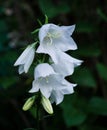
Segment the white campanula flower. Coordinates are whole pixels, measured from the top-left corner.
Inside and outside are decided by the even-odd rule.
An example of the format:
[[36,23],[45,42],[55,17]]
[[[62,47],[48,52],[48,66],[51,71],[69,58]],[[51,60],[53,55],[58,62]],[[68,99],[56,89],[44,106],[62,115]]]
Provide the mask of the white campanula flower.
[[73,39],[72,40],[71,36],[75,28],[75,25],[69,26],[60,26],[53,24],[46,24],[44,25],[40,28],[39,35],[40,44],[39,47],[38,47],[36,52],[39,53],[44,53],[50,55],[54,62],[58,62],[56,60],[57,55],[56,54],[57,49],[58,50],[60,50],[64,52],[68,50],[73,50],[77,49],[77,46]]
[[[39,64],[35,69],[34,76],[35,80],[34,78],[32,89],[29,91],[30,93],[37,92],[40,90],[40,91],[44,97],[48,98],[52,96],[53,94],[54,96],[54,100],[56,103],[57,104],[58,104],[64,99],[60,96],[63,96],[65,94],[73,93],[73,86],[74,88],[75,84],[68,83],[63,77],[62,75],[55,73],[53,69],[50,65],[46,63],[41,63],[43,64]],[[60,92],[60,94],[57,93]]]
[[55,102],[56,102],[56,106],[57,105],[63,101],[65,93],[66,94],[72,94],[74,92],[74,88],[76,85],[77,84],[73,84],[67,81],[68,80],[63,80],[62,82],[63,86],[60,88],[56,88],[56,90],[53,90],[51,94],[50,99],[52,103]]
[[17,60],[14,65],[14,66],[18,66],[19,64],[19,69],[18,70],[19,74],[22,74],[23,72],[27,73],[34,59],[35,51],[35,47],[34,49],[35,44],[36,43],[33,44],[28,46],[23,52]]
[[[58,73],[63,75],[65,77],[70,75],[74,72],[74,68],[77,66],[82,65],[80,64],[84,61],[76,59],[63,52],[59,51],[56,53],[58,53],[57,57],[57,61],[59,62],[55,63],[52,63],[51,66],[53,67],[54,71]],[[52,62],[52,58],[50,61]]]

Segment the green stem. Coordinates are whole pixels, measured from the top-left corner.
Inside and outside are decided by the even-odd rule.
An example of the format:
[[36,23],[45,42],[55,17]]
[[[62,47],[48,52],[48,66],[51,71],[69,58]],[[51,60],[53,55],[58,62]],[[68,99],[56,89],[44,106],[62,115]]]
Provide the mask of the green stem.
[[37,117],[37,130],[40,130],[40,123],[39,110],[40,106],[41,96],[39,92],[38,96],[37,109],[36,113]]
[[39,119],[39,104],[37,107],[37,130],[40,130]]

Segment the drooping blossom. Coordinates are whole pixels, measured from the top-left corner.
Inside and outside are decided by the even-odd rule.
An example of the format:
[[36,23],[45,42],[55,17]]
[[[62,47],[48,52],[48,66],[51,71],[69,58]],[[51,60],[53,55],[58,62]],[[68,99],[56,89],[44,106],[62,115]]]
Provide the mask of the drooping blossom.
[[15,66],[19,66],[18,72],[20,73],[18,74],[22,74],[23,72],[27,73],[34,59],[35,51],[35,47],[34,49],[35,44],[31,44],[33,45],[29,45],[23,52],[16,61],[14,65]]
[[[73,74],[74,70],[74,68],[80,65],[82,65],[80,64],[84,61],[80,60],[79,60],[75,58],[74,58],[67,54],[63,52],[59,51],[56,52],[57,56],[56,59],[57,57],[57,63],[54,63],[54,62],[50,65],[53,67],[54,71],[58,73],[63,75],[65,77],[70,75]],[[50,59],[50,62],[52,62],[52,59]]]
[[64,95],[66,95],[74,93],[74,88],[76,85],[77,84],[73,84],[67,81],[68,80],[63,80],[62,82],[63,86],[60,88],[56,88],[56,90],[53,90],[51,94],[50,99],[52,103],[55,102],[57,106],[59,104],[63,101],[64,98]]
[[44,97],[49,98],[55,97],[53,98],[57,105],[58,104],[61,102],[62,102],[63,98],[62,98],[64,94],[69,94],[74,92],[73,89],[73,88],[75,85],[76,84],[72,84],[65,80],[62,75],[61,75],[57,73],[53,70],[52,66],[46,63],[41,63],[43,64],[39,64],[35,69],[34,75],[34,79],[31,90],[28,92],[32,93],[37,92],[40,90],[40,91]]
[[75,50],[77,49],[77,45],[76,44],[72,38],[71,36],[75,28],[75,25],[69,26],[60,26],[53,24],[46,24],[42,26],[39,31],[39,37],[40,43],[39,47],[38,47],[36,52],[39,53],[44,53],[50,55],[54,62],[57,62],[56,58],[57,56],[56,51],[59,50],[64,52],[70,50]]

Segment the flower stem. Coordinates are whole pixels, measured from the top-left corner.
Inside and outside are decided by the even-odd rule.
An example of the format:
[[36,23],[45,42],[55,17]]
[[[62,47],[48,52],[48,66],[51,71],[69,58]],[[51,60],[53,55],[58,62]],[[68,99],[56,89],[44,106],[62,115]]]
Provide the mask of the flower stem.
[[37,108],[36,112],[37,118],[37,130],[40,130],[40,121],[39,112],[40,104],[41,96],[39,92],[38,97]]
[[39,119],[39,104],[37,107],[37,130],[40,130]]

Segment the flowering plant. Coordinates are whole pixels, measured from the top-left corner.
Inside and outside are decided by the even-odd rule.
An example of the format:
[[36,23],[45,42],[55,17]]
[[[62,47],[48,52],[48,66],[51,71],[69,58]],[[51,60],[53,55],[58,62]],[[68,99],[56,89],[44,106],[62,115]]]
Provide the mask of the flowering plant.
[[[49,114],[53,114],[53,109],[51,104],[54,102],[57,104],[61,103],[63,101],[65,93],[66,94],[72,94],[74,91],[75,84],[68,82],[65,78],[70,75],[74,73],[74,68],[80,65],[81,65],[82,61],[74,58],[67,54],[66,51],[70,50],[74,50],[78,49],[76,44],[71,36],[75,28],[75,25],[69,26],[60,26],[50,23],[46,22],[39,30],[38,39],[39,39],[39,44],[38,46],[38,41],[28,46],[17,60],[14,65],[15,66],[19,65],[19,71],[18,69],[19,74],[22,74],[23,72],[27,73],[34,59],[34,55],[37,62],[34,72],[34,80],[32,83],[32,87],[29,91],[30,94],[31,92],[33,96],[28,99],[25,103],[23,107],[23,110],[27,110],[31,108],[37,98],[39,98],[40,103]],[[39,55],[39,53],[42,53],[42,59],[38,59],[35,55]],[[33,32],[33,33],[37,33],[38,29]],[[47,59],[46,57],[45,59],[45,55],[49,58]],[[47,21],[47,16],[46,18],[45,22]]]

